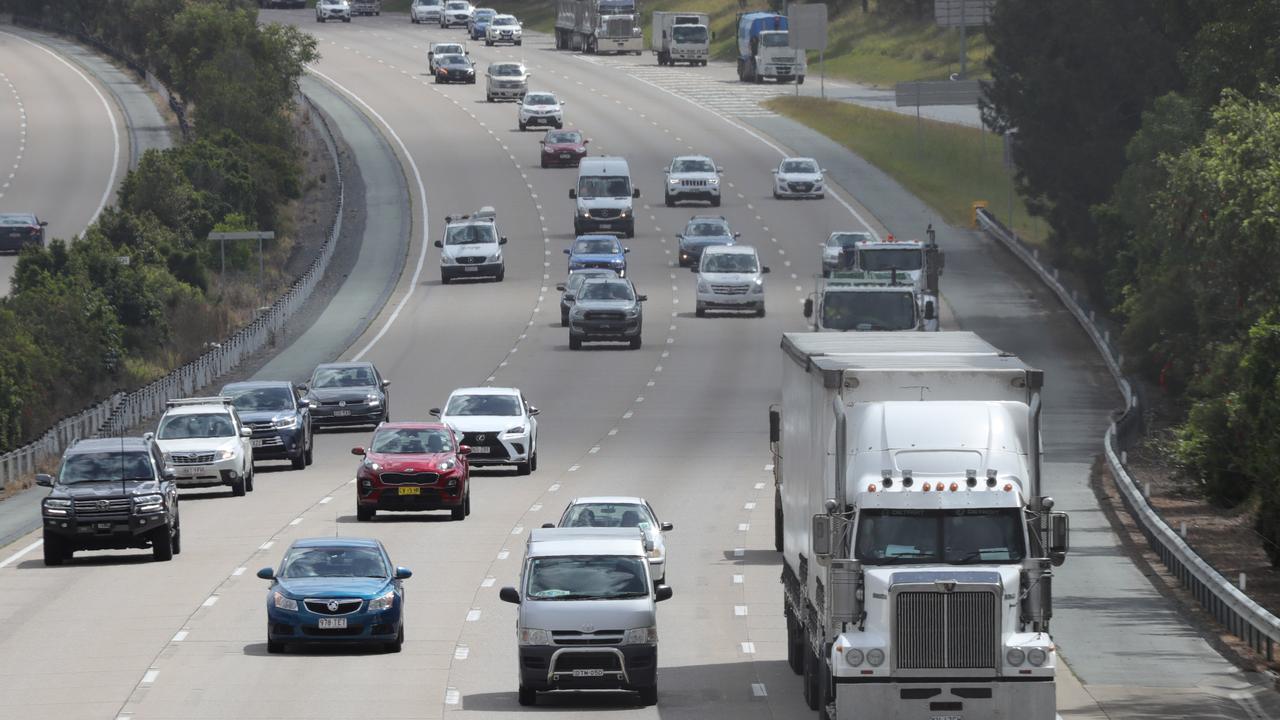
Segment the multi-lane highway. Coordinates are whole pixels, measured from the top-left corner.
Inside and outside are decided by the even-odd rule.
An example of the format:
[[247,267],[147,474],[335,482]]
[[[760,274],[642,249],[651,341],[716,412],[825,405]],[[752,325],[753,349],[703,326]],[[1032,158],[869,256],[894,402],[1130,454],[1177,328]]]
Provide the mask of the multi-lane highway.
[[[306,12],[278,12],[263,18],[301,24],[322,39],[315,73],[372,116],[400,157],[413,232],[401,279],[382,314],[344,356],[372,360],[389,379],[397,419],[424,418],[457,385],[518,385],[540,409],[540,468],[530,476],[476,471],[470,517],[463,523],[416,515],[355,522],[352,446],[365,443],[367,431],[320,434],[314,466],[305,471],[262,472],[250,497],[183,496],[184,553],[171,563],[152,563],[149,553],[88,555],[62,568],[45,568],[35,552],[0,567],[0,658],[0,715],[5,717],[256,718],[440,717],[455,712],[492,718],[517,713],[514,608],[498,601],[497,588],[513,582],[528,531],[556,518],[569,498],[589,494],[641,494],[672,524],[667,577],[676,597],[660,606],[660,704],[641,709],[630,696],[543,698],[538,709],[566,716],[595,708],[648,718],[811,718],[800,697],[800,681],[786,668],[778,554],[774,552],[766,409],[779,395],[781,331],[803,329],[799,303],[811,289],[822,239],[839,228],[920,236],[932,213],[876,171],[776,117],[760,116],[729,98],[708,102],[628,59],[606,62],[552,50],[548,37],[527,37],[523,48],[470,47],[481,71],[492,59],[521,59],[533,70],[532,89],[551,90],[566,102],[566,122],[591,137],[591,153],[626,155],[642,195],[628,267],[646,303],[644,348],[569,351],[554,286],[564,275],[562,250],[571,239],[573,170],[538,170],[539,132],[519,133],[513,104],[487,104],[478,85],[435,86],[424,72],[427,43],[460,35],[390,15],[316,27]],[[969,231],[942,227],[937,238],[948,254],[943,286],[949,327],[973,330],[1046,371],[1046,485],[1073,516],[1074,552],[1057,577],[1056,637],[1073,672],[1060,677],[1060,707],[1064,718],[1249,717],[1247,704],[1271,709],[1276,698],[1258,691],[1178,616],[1124,557],[1088,490],[1088,468],[1117,397],[1101,363],[1066,314],[1017,262]],[[264,584],[253,576],[297,537],[337,534],[378,536],[398,563],[409,567],[406,646],[401,654],[340,650],[268,656],[265,643]],[[767,318],[693,317],[694,276],[675,267],[673,236],[698,209],[662,207],[663,168],[676,153],[709,153],[727,172],[723,214],[770,265]],[[481,206],[494,205],[508,243],[506,281],[441,285],[432,247],[446,216]],[[846,190],[817,201],[772,200],[769,170],[789,147],[805,153],[812,146]],[[33,534],[0,553],[0,561],[34,542]]]
[[[43,44],[8,29],[0,31],[0,212],[32,212],[48,222],[46,238],[70,238],[84,230],[108,202],[127,163],[128,144],[123,135],[125,127],[117,107],[109,99],[107,93],[89,73]],[[0,295],[7,294],[16,256],[0,256]]]

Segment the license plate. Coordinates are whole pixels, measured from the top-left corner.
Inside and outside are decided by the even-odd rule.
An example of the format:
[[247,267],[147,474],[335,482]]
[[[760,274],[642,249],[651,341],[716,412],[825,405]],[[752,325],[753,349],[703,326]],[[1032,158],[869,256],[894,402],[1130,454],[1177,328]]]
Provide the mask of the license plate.
[[490,450],[490,446],[471,446],[471,450],[472,454],[488,454]]
[[417,487],[401,487],[397,490],[399,495],[421,495],[421,488]]
[[566,160],[571,159],[571,155],[567,153],[562,153],[560,154],[559,155],[559,159]]
[[319,629],[345,629],[347,626],[347,618],[319,618]]
[[930,720],[963,720],[963,717],[958,715],[935,715],[930,717]]
[[195,477],[199,475],[202,468],[195,466],[182,466],[177,468],[177,474],[184,477]]
[[597,228],[604,229],[608,229],[612,228],[612,223],[599,223]]
[[613,326],[608,324],[601,324],[597,326],[601,330],[608,330],[612,329]]
[[340,409],[332,411],[335,417],[343,417],[351,415],[351,410]]
[[112,528],[112,524],[109,522],[100,522],[95,524],[95,528],[101,530],[109,530]]
[[464,268],[464,272],[478,272],[479,267],[473,266],[469,266]]
[[266,438],[262,438],[258,439],[252,439],[251,442],[252,447],[260,447],[264,446],[266,442]]
[[574,669],[571,676],[579,678],[599,677],[603,677],[604,673],[603,669]]

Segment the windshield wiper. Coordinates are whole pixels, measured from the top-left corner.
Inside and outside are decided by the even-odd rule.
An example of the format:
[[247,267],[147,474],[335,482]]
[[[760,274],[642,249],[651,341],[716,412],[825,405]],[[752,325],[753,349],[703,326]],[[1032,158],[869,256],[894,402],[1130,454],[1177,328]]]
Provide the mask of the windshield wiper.
[[569,594],[562,595],[540,598],[536,598],[542,600],[561,600],[606,599],[606,596],[582,593],[571,593]]
[[[1001,548],[991,548],[993,549],[978,550],[972,551],[957,559],[946,561],[950,564],[964,564],[976,559],[988,562],[1014,562],[1012,555],[1007,549]],[[1006,558],[983,558],[984,553],[996,554],[997,553],[1004,553]]]

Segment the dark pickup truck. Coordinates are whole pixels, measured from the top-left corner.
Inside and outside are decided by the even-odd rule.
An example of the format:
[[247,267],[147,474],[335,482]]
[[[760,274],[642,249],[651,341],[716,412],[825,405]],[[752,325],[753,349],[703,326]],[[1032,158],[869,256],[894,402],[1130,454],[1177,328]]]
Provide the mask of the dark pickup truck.
[[65,453],[57,476],[38,474],[35,482],[52,490],[42,501],[44,561],[46,565],[60,565],[76,551],[151,547],[155,560],[167,561],[180,551],[180,526],[177,489],[172,472],[165,467],[162,454],[150,437],[77,440]]

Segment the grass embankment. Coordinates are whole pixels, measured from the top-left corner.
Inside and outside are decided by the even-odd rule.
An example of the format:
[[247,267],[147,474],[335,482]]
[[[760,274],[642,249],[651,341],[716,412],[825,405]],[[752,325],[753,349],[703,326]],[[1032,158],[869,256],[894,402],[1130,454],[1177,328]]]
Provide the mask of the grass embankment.
[[[970,226],[972,217],[972,202],[980,200],[988,201],[990,211],[1003,221],[1008,222],[1008,199],[1012,178],[1003,166],[1003,152],[1000,137],[977,129],[928,120],[919,121],[911,116],[815,98],[784,96],[767,101],[767,107],[804,124],[842,144],[882,170],[939,213],[953,226]],[[1024,203],[1014,194],[1014,227],[1021,236],[1037,244],[1042,242],[1042,225],[1030,217]]]

